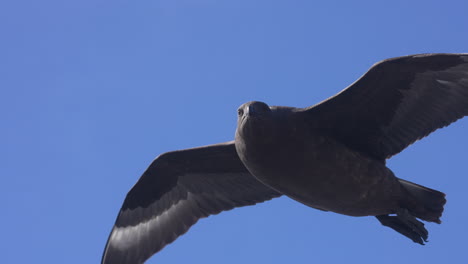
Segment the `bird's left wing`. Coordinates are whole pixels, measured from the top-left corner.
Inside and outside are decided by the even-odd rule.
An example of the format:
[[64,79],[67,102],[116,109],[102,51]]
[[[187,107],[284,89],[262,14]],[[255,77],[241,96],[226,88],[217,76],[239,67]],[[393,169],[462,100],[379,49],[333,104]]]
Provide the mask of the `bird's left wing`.
[[448,125],[458,119],[468,115],[468,54],[421,54],[390,59],[377,63],[364,75],[358,80],[340,93],[314,106],[304,109],[303,113],[316,130],[320,130],[327,135],[336,139],[352,149],[373,157],[382,161],[398,153],[414,142],[426,136],[435,130]]
[[113,264],[120,263],[142,263],[186,231],[201,218],[237,207],[252,205],[280,196],[280,194],[261,183],[252,176],[244,166],[238,157],[233,141],[230,142],[184,150],[165,153],[156,158],[127,195],[107,242],[101,263]]

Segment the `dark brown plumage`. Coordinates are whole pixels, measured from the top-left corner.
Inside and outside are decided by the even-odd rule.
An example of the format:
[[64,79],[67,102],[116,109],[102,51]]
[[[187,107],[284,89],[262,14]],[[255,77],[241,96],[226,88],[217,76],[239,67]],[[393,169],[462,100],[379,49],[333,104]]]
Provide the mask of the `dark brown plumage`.
[[102,263],[142,263],[152,255],[184,233],[201,218],[237,207],[251,205],[280,196],[277,192],[257,181],[247,170],[238,158],[233,141],[209,146],[165,153],[156,158],[127,195],[111,233],[103,257]]
[[265,201],[282,195],[286,195],[311,207],[353,216],[376,216],[381,223],[408,237],[415,242],[423,244],[429,234],[418,219],[439,223],[445,201],[444,193],[397,178],[385,165],[385,160],[398,153],[414,142],[468,114],[468,54],[423,54],[385,60],[373,66],[364,76],[340,93],[314,106],[304,109],[288,107],[271,107],[261,102],[249,102],[239,107],[239,118],[235,141],[192,149],[164,153],[154,161],[127,195],[105,248],[102,263],[142,263],[155,253],[184,233],[199,219],[222,211]]

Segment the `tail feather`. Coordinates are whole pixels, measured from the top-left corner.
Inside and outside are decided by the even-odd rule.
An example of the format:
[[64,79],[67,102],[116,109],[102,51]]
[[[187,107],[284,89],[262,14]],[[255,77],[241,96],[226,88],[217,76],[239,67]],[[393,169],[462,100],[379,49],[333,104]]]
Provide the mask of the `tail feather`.
[[436,190],[425,187],[399,178],[399,181],[402,185],[410,194],[417,201],[414,203],[407,203],[403,205],[410,211],[410,213],[416,217],[426,221],[431,222],[441,223],[440,218],[443,212],[445,203],[446,203],[445,194]]
[[375,217],[380,221],[382,225],[389,227],[393,229],[401,234],[422,245],[427,242],[428,232],[424,226],[424,224],[416,219],[417,218],[430,222],[441,223],[440,218],[444,209],[446,201],[444,193],[419,185],[399,178],[399,181],[408,194],[401,202],[399,210],[396,210],[395,215],[379,215]]

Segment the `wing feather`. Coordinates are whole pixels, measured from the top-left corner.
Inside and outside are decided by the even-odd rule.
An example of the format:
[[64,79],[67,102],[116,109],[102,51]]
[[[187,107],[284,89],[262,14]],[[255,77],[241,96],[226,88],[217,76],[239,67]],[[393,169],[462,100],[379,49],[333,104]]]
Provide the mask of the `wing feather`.
[[409,145],[422,138],[439,128],[446,126],[468,114],[468,54],[422,54],[389,59],[376,64],[364,75],[360,79],[338,94],[317,105],[304,109],[303,113],[315,128],[336,139],[351,148],[372,157],[383,161],[400,152]]
[[185,150],[166,153],[156,158],[139,180],[127,195],[108,240],[103,256],[102,263],[143,263],[155,253],[184,233],[201,218],[237,207],[251,205],[280,196],[280,194],[259,182],[250,174],[239,159],[232,141],[226,143]]

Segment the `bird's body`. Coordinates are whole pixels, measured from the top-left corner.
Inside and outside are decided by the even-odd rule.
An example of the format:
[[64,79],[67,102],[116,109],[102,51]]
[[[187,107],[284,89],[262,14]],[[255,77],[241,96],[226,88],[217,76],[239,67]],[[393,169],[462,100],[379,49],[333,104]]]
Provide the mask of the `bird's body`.
[[[406,194],[398,180],[388,168],[382,162],[374,160],[350,149],[337,141],[313,130],[309,124],[301,122],[302,118],[294,115],[301,115],[301,111],[288,110],[281,114],[286,118],[277,119],[240,117],[235,139],[235,144],[241,160],[250,172],[262,183],[291,198],[309,206],[319,209],[354,216],[364,216],[394,213],[398,205],[398,199],[406,199]],[[245,104],[245,107],[251,106],[254,102]],[[261,131],[261,133],[256,133],[248,130]],[[335,163],[339,166],[329,166]],[[279,142],[289,142],[284,144]]]
[[357,81],[338,94],[316,105],[306,108],[278,107],[255,101],[243,104],[238,110],[238,123],[234,141],[196,148],[165,153],[156,158],[127,195],[108,240],[101,263],[142,263],[186,231],[201,218],[238,207],[251,205],[285,195],[313,208],[353,216],[375,216],[380,223],[421,244],[427,241],[428,233],[420,219],[425,221],[440,223],[446,194],[396,177],[386,165],[386,160],[432,132],[468,115],[468,54],[422,54],[389,59],[378,63]]

